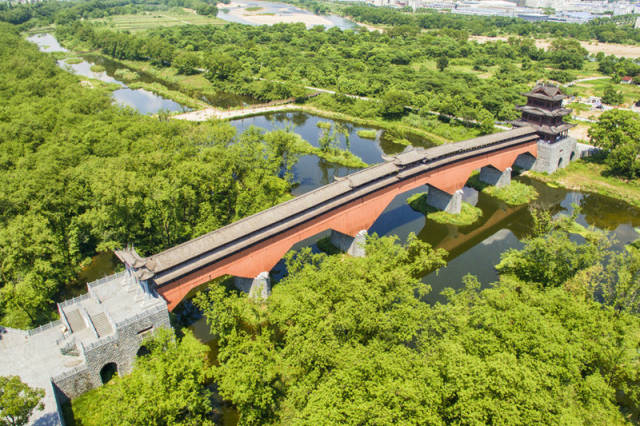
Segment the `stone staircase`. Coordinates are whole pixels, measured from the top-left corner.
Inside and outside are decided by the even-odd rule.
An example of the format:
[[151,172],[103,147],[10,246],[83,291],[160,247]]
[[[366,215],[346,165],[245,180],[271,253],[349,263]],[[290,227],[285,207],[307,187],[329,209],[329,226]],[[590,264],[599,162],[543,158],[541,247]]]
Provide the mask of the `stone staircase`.
[[90,317],[99,338],[113,333],[112,327],[105,313],[101,312],[90,316]]

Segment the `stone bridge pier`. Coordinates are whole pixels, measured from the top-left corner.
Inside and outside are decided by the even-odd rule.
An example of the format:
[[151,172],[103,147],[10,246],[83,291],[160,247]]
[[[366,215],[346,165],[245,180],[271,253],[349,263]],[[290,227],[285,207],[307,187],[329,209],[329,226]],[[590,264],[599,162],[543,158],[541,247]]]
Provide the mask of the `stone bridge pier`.
[[333,230],[331,232],[330,241],[335,247],[348,254],[355,257],[364,257],[366,254],[365,249],[366,239],[368,235],[367,230],[362,230],[357,233],[355,237]]
[[487,166],[482,168],[481,167],[479,178],[481,182],[498,187],[503,187],[508,186],[511,182],[511,176],[512,168],[508,167],[503,171],[501,171],[496,168],[492,166]]
[[456,214],[460,213],[462,204],[463,190],[461,189],[456,190],[453,195],[428,184],[427,200],[427,204],[435,208],[449,213]]

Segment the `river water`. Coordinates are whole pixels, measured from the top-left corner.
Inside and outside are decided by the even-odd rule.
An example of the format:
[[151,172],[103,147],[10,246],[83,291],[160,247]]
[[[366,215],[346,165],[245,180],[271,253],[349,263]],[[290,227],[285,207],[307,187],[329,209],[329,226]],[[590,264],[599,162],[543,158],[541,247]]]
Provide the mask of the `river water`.
[[[190,109],[172,100],[163,97],[145,89],[132,89],[114,76],[117,69],[129,69],[117,61],[108,59],[98,55],[84,54],[80,63],[71,63],[67,60],[59,60],[58,65],[62,68],[81,76],[119,85],[121,88],[112,91],[112,97],[115,103],[132,108],[143,114],[155,114],[161,111],[178,112],[186,112]],[[213,106],[224,108],[249,105],[257,102],[250,97],[221,92],[217,92],[213,95],[204,95],[194,90],[187,95],[196,97]],[[68,50],[61,46],[53,34],[36,34],[26,38],[37,45],[42,52],[68,52]],[[180,90],[177,86],[164,81],[160,81],[148,74],[130,69],[138,74],[138,81],[149,83],[159,82],[170,90]],[[104,68],[104,71],[91,71],[92,65],[98,65]]]
[[305,23],[308,28],[318,25],[324,25],[326,28],[337,27],[341,29],[350,29],[358,27],[355,23],[344,18],[334,15],[317,15],[310,11],[304,10],[288,4],[264,1],[235,1],[228,5],[222,4],[218,5],[219,11],[217,17],[226,21],[250,25],[257,25],[281,23],[301,22]]
[[[462,278],[466,273],[475,274],[485,286],[498,278],[494,266],[498,263],[500,254],[508,249],[521,247],[521,240],[530,232],[531,216],[527,206],[511,207],[482,193],[478,195],[477,206],[483,210],[483,217],[475,224],[464,227],[434,223],[409,207],[406,201],[409,196],[425,189],[417,189],[396,198],[381,215],[368,232],[383,235],[397,235],[403,242],[411,232],[432,246],[445,248],[449,253],[447,266],[436,273],[429,273],[423,280],[433,286],[432,299],[439,300],[439,292],[446,287],[460,287]],[[531,205],[551,210],[556,214],[571,214],[574,204],[581,206],[582,212],[578,219],[581,224],[609,231],[620,246],[639,237],[635,229],[640,226],[640,210],[621,202],[597,195],[552,188],[540,182],[524,178],[518,178],[536,187],[541,196]],[[67,64],[60,60],[62,66],[77,74],[121,85],[113,94],[115,102],[133,107],[141,113],[150,114],[163,110],[181,110],[183,106],[144,90],[132,90],[112,76],[119,64],[100,57],[87,56],[85,61],[77,64]],[[253,125],[268,131],[287,127],[315,146],[319,146],[322,129],[317,126],[320,121],[335,123],[335,121],[301,112],[267,114],[235,120],[230,122],[240,133]],[[383,155],[394,155],[411,148],[393,142],[378,128],[374,140],[359,137],[356,132],[367,128],[341,121],[350,137],[340,136],[339,146],[352,152],[368,164],[383,162]],[[314,155],[302,155],[293,169],[294,179],[297,183],[293,190],[295,196],[332,182],[335,176],[345,176],[357,170],[330,163]],[[51,34],[38,34],[28,38],[46,52],[66,52]],[[410,141],[415,146],[432,147],[431,141],[415,138]],[[286,273],[281,262],[272,272],[276,280]],[[104,72],[91,72],[91,63],[97,63],[106,68]],[[316,250],[315,243],[323,234],[301,244],[311,245]]]
[[[478,194],[477,206],[483,211],[483,217],[477,222],[469,226],[444,225],[429,220],[422,214],[411,209],[407,202],[408,197],[419,192],[425,192],[425,187],[397,196],[376,221],[368,232],[380,235],[397,235],[401,241],[405,241],[410,233],[415,233],[419,238],[435,247],[445,248],[449,253],[447,267],[424,276],[422,280],[432,286],[432,293],[427,299],[431,301],[442,300],[440,293],[446,287],[460,288],[463,276],[469,273],[477,276],[485,287],[499,278],[493,266],[499,262],[501,253],[510,248],[522,248],[521,240],[531,232],[532,221],[529,206],[512,207],[483,193]],[[572,214],[574,204],[581,207],[582,212],[578,218],[579,224],[609,231],[619,247],[640,237],[635,228],[640,227],[640,210],[619,201],[598,195],[550,187],[543,183],[526,177],[516,177],[520,180],[535,187],[541,196],[530,205],[550,210],[555,214]],[[316,147],[323,131],[316,124],[321,121],[333,121],[301,112],[271,114],[230,121],[240,132],[253,125],[268,130],[289,127]],[[314,156],[303,156],[292,170],[298,184],[293,193],[298,195],[331,182],[334,176],[344,176],[356,170],[330,164]],[[394,155],[408,148],[385,139],[384,131],[378,131],[375,140],[360,138],[356,132],[364,128],[346,123],[349,134],[349,146],[342,139],[341,148],[349,150],[370,165],[383,161],[382,155]],[[286,273],[282,262],[271,272],[276,280]],[[302,243],[297,247],[309,245],[316,249],[315,243],[323,234]],[[411,143],[425,147],[431,146],[431,142],[418,140]],[[466,187],[469,192],[476,191]]]

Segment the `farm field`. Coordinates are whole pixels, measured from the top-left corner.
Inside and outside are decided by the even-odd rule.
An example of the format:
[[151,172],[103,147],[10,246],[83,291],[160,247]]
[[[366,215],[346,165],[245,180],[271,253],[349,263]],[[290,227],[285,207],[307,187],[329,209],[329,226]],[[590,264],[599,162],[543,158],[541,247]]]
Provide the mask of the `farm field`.
[[167,11],[161,11],[145,12],[140,14],[118,15],[93,20],[93,22],[102,22],[114,29],[125,31],[141,31],[153,28],[188,24],[195,25],[221,25],[227,22],[217,18],[200,15],[189,9],[183,9],[175,8]]

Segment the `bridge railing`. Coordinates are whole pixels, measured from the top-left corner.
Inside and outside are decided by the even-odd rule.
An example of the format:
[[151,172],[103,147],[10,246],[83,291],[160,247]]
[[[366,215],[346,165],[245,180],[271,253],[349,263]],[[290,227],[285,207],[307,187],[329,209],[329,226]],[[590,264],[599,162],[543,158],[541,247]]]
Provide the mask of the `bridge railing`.
[[158,305],[150,309],[140,313],[134,316],[121,321],[115,324],[116,329],[120,329],[148,317],[160,312],[168,310],[165,304],[161,304],[163,305]]
[[59,320],[57,320],[43,325],[37,328],[29,330],[27,330],[28,335],[31,336],[42,332],[57,326],[60,326],[64,324]]
[[77,303],[90,298],[92,296],[88,293],[86,293],[81,295],[74,298],[70,299],[64,301],[59,304],[60,308],[63,308]]

